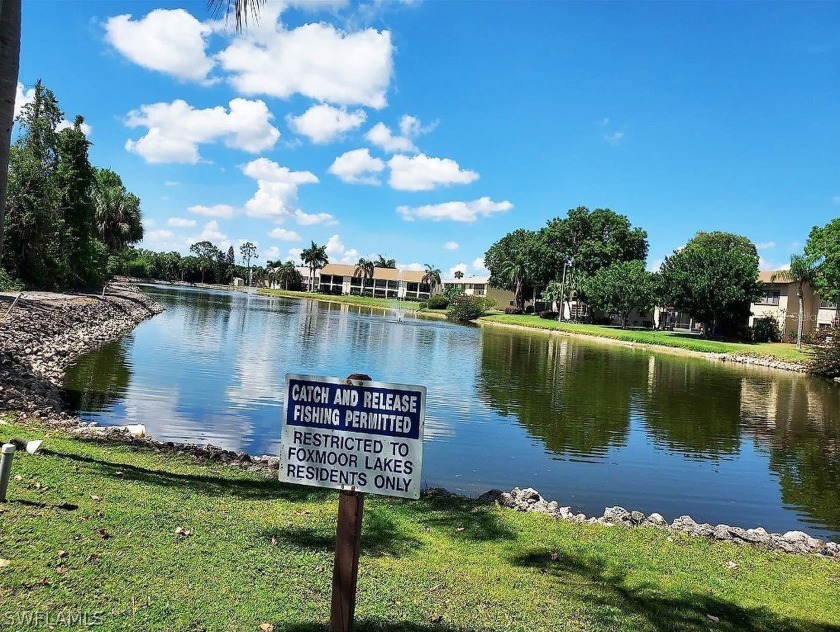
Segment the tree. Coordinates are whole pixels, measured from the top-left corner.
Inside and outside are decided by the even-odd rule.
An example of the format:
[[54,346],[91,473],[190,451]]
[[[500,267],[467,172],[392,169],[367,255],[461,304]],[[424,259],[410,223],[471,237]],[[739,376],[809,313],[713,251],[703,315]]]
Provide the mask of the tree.
[[758,298],[761,288],[758,279],[758,254],[754,245],[748,238],[725,232],[698,232],[684,247],[665,259],[660,272],[664,301],[675,309],[686,312],[704,323],[704,336],[709,338],[716,329],[735,329],[747,320],[750,303]]
[[584,278],[591,276],[600,269],[618,261],[645,260],[648,251],[647,232],[640,228],[633,228],[628,218],[609,209],[596,209],[592,211],[582,206],[567,211],[567,217],[551,219],[540,232],[539,237],[542,247],[542,257],[540,271],[544,281],[559,279],[565,263],[573,265],[575,270]]
[[60,256],[63,265],[55,271],[60,285],[80,285],[89,286],[98,285],[102,279],[108,254],[105,246],[98,240],[93,195],[96,185],[96,170],[89,162],[88,151],[90,144],[81,128],[84,119],[77,115],[73,125],[64,129],[57,134],[57,163],[55,176],[57,192],[59,196],[57,212],[59,238],[61,247]]
[[593,275],[584,281],[583,286],[590,307],[598,311],[613,315],[619,316],[622,328],[626,328],[627,320],[632,310],[647,311],[652,309],[656,301],[657,280],[656,275],[646,270],[644,261],[637,261],[626,262],[620,261],[600,269]]
[[396,269],[396,263],[395,259],[386,259],[383,255],[379,254],[375,262],[374,263],[374,267],[390,269]]
[[128,245],[143,240],[143,230],[140,206],[140,199],[135,195],[127,191],[119,175],[110,169],[97,169],[96,174],[96,182],[93,193],[96,222],[99,237],[111,253],[117,252]]
[[252,286],[252,277],[251,262],[252,258],[257,260],[258,256],[256,253],[257,248],[252,242],[248,241],[240,245],[240,253],[242,257],[249,274],[249,287]]
[[310,272],[309,277],[309,290],[313,292],[314,286],[314,276],[315,270],[320,269],[329,263],[326,251],[326,245],[318,246],[313,240],[310,247],[302,250],[300,257],[303,263],[308,267]]
[[804,250],[805,256],[811,260],[819,262],[819,270],[813,282],[814,288],[823,300],[832,301],[836,303],[840,302],[840,217],[832,219],[827,225],[820,227],[814,226],[810,232]]
[[440,269],[434,267],[430,264],[424,264],[425,268],[421,282],[430,285],[430,293],[438,286],[441,284],[441,273]]
[[21,0],[3,0],[0,4],[0,129],[3,133],[0,137],[0,262],[4,254],[5,216],[7,205],[7,188],[9,176],[12,133],[19,67],[21,32]]
[[564,291],[562,285],[556,281],[553,280],[548,282],[542,293],[541,298],[545,301],[549,302],[552,306],[557,305],[561,312],[563,309],[563,297]]
[[774,273],[771,277],[771,281],[775,281],[777,278],[786,280],[795,283],[797,287],[798,309],[797,341],[796,348],[801,351],[802,341],[802,336],[804,321],[804,287],[807,285],[814,285],[819,275],[819,269],[818,262],[812,257],[805,255],[793,255],[790,260],[790,269]]
[[506,235],[490,247],[485,254],[485,265],[491,273],[490,286],[513,291],[515,305],[520,309],[524,309],[524,285],[533,282],[535,270],[539,260],[538,251],[539,246],[535,232],[522,229],[518,229]]
[[365,283],[366,279],[372,279],[374,274],[374,261],[363,258],[360,257],[353,275],[360,276],[362,280],[361,289],[361,293],[363,296],[365,289]]
[[464,277],[464,273],[462,271],[458,270],[456,272],[455,270],[454,277],[457,281],[458,280],[462,279]]
[[196,256],[198,266],[201,272],[201,283],[204,283],[206,270],[210,269],[217,259],[217,255],[218,249],[215,245],[208,241],[201,241],[190,246],[190,252]]
[[300,274],[295,267],[293,262],[288,261],[277,267],[276,277],[278,281],[283,284],[283,289],[286,290],[295,285],[299,285],[300,281]]

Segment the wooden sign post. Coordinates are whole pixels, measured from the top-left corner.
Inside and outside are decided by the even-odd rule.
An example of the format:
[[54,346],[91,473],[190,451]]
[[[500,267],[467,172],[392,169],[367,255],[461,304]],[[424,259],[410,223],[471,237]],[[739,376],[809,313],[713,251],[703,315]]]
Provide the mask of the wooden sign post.
[[340,489],[329,632],[353,632],[365,492],[415,499],[419,498],[422,466],[422,447],[426,389],[422,386],[373,382],[368,375],[353,374],[344,379],[295,375],[287,375],[278,480],[284,482]]

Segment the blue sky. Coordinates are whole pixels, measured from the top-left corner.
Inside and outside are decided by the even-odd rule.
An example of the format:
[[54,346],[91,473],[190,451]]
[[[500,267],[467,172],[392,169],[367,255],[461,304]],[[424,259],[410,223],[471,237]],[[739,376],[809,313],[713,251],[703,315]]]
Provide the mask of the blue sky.
[[115,169],[142,200],[148,248],[187,251],[190,242],[205,237],[224,247],[247,239],[258,242],[263,258],[284,259],[312,241],[328,243],[331,261],[348,261],[381,253],[405,265],[431,263],[448,273],[454,268],[480,274],[483,254],[496,239],[518,227],[534,228],[578,205],[612,208],[649,232],[651,268],[699,230],[726,230],[746,235],[759,245],[763,268],[781,267],[804,242],[810,228],[840,214],[840,2],[765,3],[373,2],[353,5],[340,0],[268,2],[260,22],[241,35],[207,13],[206,2],[24,1],[19,102],[39,77],[55,92],[68,119],[82,113],[91,127],[93,163]]

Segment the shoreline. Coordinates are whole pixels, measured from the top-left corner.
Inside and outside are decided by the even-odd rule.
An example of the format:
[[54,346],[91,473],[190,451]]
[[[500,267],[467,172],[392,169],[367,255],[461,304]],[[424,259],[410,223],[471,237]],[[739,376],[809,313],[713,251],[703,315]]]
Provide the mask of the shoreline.
[[[213,446],[159,441],[144,435],[143,429],[135,427],[101,426],[95,422],[86,422],[64,411],[60,395],[62,378],[67,367],[82,355],[129,332],[140,323],[163,311],[163,307],[143,293],[127,288],[114,288],[109,296],[33,294],[30,298],[21,299],[7,318],[0,323],[0,408],[4,414],[16,415],[19,422],[33,428],[52,428],[82,439],[105,443],[114,442],[162,453],[188,455],[198,460],[246,469],[275,479],[280,458],[270,455],[254,456],[244,452],[233,452]],[[669,524],[658,514],[646,515],[618,507],[606,508],[602,517],[571,513],[571,507],[560,507],[556,501],[548,502],[529,486],[522,491],[517,487],[510,492],[492,490],[472,500],[439,488],[424,489],[424,495],[445,495],[479,503],[491,501],[513,510],[542,513],[570,522],[630,527],[649,526],[708,539],[758,545],[781,552],[815,554],[840,559],[840,544],[818,540],[798,530],[783,534],[767,533],[763,528],[749,529],[719,525],[697,524],[688,516],[681,516]],[[682,349],[666,349],[681,355],[706,357],[703,353]],[[601,338],[605,342],[638,348],[648,346]],[[518,329],[524,327],[491,322],[485,324]],[[573,335],[563,331],[538,330],[546,332]]]
[[504,328],[519,331],[538,332],[542,334],[564,336],[592,341],[602,344],[677,356],[701,358],[711,362],[716,362],[747,365],[792,373],[807,375],[807,367],[798,363],[785,361],[777,358],[750,355],[736,352],[730,353],[720,353],[700,351],[678,347],[639,342],[634,342],[579,332],[493,321],[480,318],[475,322],[481,326]]

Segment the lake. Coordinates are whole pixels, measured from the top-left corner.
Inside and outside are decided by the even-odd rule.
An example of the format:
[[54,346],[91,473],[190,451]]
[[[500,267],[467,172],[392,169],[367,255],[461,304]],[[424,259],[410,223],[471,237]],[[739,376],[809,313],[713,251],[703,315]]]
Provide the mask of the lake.
[[257,455],[278,453],[285,374],[296,373],[342,377],[365,372],[375,380],[425,385],[428,389],[423,482],[473,496],[492,488],[535,487],[547,498],[592,516],[613,505],[661,514],[668,520],[687,513],[699,522],[721,523],[783,532],[796,529],[840,541],[840,387],[828,381],[764,369],[735,366],[543,333],[406,318],[400,323],[392,313],[363,307],[188,288],[149,286],[143,289],[167,307],[164,313],[138,326],[132,333],[80,359],[66,374],[65,398],[82,419],[106,425],[143,423],[155,439],[216,445]]

